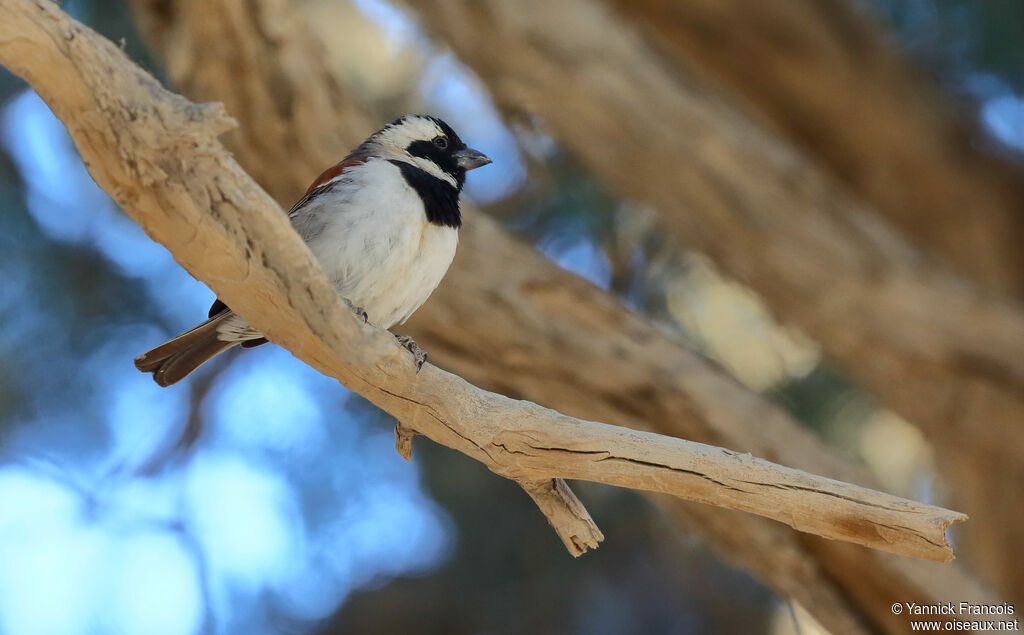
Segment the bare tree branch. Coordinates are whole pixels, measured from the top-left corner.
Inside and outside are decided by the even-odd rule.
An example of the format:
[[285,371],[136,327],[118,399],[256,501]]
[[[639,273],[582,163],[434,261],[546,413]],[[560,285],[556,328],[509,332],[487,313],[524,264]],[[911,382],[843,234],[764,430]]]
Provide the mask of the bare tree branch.
[[47,0],[3,0],[0,4],[0,61],[29,81],[66,124],[92,175],[150,235],[160,240],[189,271],[203,279],[253,325],[322,372],[339,380],[400,420],[408,428],[481,461],[494,472],[525,483],[564,476],[667,493],[775,518],[800,529],[881,549],[942,561],[953,557],[945,536],[945,528],[963,515],[781,467],[759,459],[687,441],[567,417],[534,404],[483,391],[429,364],[418,374],[411,359],[388,333],[357,320],[343,304],[277,206],[235,163],[215,138],[232,123],[218,104],[197,105],[167,91],[124,56],[117,47],[65,15]]
[[[761,397],[739,385],[626,310],[605,293],[551,263],[535,250],[511,238],[492,221],[467,209],[467,222],[461,230],[459,252],[443,283],[407,326],[441,364],[491,389],[547,403],[583,419],[608,420],[750,452],[848,481],[871,485],[869,475],[832,455],[806,431]],[[161,46],[172,82],[187,87],[193,100],[222,100],[231,107],[245,107],[258,116],[240,120],[247,133],[224,137],[229,148],[256,180],[270,184],[279,200],[286,205],[306,190],[306,174],[286,182],[279,177],[279,164],[305,161],[306,151],[341,158],[369,127],[349,129],[350,110],[361,108],[340,89],[346,82],[338,67],[328,65],[335,57],[312,29],[295,24],[296,6],[280,0],[258,0],[248,12],[231,11],[223,0],[179,0],[170,3],[134,0],[133,4],[152,41]],[[853,609],[836,581],[859,586],[864,573],[842,565],[831,575],[811,551],[792,529],[762,518],[662,496],[654,499],[698,532],[724,557],[749,569],[777,591],[800,602],[835,633],[866,633],[864,612],[875,622],[894,619],[874,603]],[[987,597],[953,564],[935,565],[822,539],[858,553],[849,559],[870,570],[893,597],[910,598],[921,603]],[[315,23],[334,37],[349,37],[347,29],[360,28],[348,3],[324,3]],[[304,47],[307,56],[284,72],[266,72],[279,48]],[[289,139],[315,137],[311,132],[291,133],[292,127],[313,131],[337,130],[344,139],[319,134],[320,150],[298,147]],[[266,105],[280,102],[335,103],[333,110],[275,109]],[[398,429],[395,448],[411,454],[411,433]],[[177,47],[208,52],[201,60]],[[309,92],[338,92],[326,99],[303,93]],[[278,24],[271,33],[250,23]],[[449,327],[454,319],[461,323],[457,334]],[[262,88],[249,80],[264,77]]]
[[922,429],[934,443],[956,503],[975,519],[963,532],[965,549],[982,573],[1008,595],[1024,589],[1024,554],[1008,554],[1003,546],[1014,542],[1024,523],[1024,452],[1024,312],[1016,301],[989,293],[931,258],[800,153],[746,117],[701,80],[667,64],[618,16],[594,0],[524,0],[513,5],[496,0],[410,0],[425,25],[477,71],[507,113],[536,115],[581,162],[617,192],[647,204],[657,211],[661,225],[681,244],[705,251],[728,273],[757,291],[782,321],[804,328],[851,378]]
[[[535,250],[513,239],[486,216],[468,215],[453,268],[432,298],[406,326],[442,365],[486,388],[547,404],[580,418],[609,421],[736,449],[836,479],[874,486],[868,472],[839,457],[787,414],[626,309],[605,292],[554,265]],[[290,183],[279,177],[280,164],[305,162],[304,152],[338,158],[366,132],[346,127],[352,116],[346,109],[361,107],[346,94],[361,95],[329,61],[339,58],[320,42],[317,33],[346,39],[354,25],[349,4],[331,1],[317,5],[316,33],[295,23],[296,5],[279,0],[254,0],[246,13],[224,8],[225,0],[177,0],[171,3],[136,0],[132,3],[168,61],[171,81],[186,87],[192,100],[224,100],[230,108],[245,107],[255,116],[239,120],[246,133],[226,136],[228,146],[250,174],[271,185],[279,201],[287,205],[306,189],[308,177],[290,173]],[[763,518],[659,495],[652,499],[701,535],[724,558],[748,569],[780,594],[796,599],[833,633],[859,633],[880,628],[893,633],[906,631],[906,622],[889,611],[892,602],[996,601],[957,566],[918,561],[798,533]],[[281,47],[294,50],[299,43],[307,56],[274,73],[265,70]],[[336,103],[334,110],[273,109],[266,103]],[[297,147],[289,138],[317,138],[324,148]],[[303,94],[308,91],[341,93],[326,98]],[[177,47],[206,52],[201,59]],[[249,23],[286,26],[264,30]],[[337,129],[341,135],[313,133]],[[264,77],[262,87],[250,79]]]
[[605,538],[590,516],[563,479],[545,479],[517,479],[518,484],[527,492],[538,507],[545,515],[571,554],[578,555],[590,548],[594,548]]

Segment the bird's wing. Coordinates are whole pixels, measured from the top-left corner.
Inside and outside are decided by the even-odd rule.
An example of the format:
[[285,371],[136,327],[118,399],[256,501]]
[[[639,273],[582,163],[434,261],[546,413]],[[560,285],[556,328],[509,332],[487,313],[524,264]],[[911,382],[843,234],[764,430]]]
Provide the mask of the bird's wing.
[[349,169],[366,163],[370,157],[366,155],[351,155],[344,160],[322,172],[311,184],[301,199],[293,205],[287,214],[291,217],[314,197],[332,188],[336,179],[344,174]]
[[[333,180],[344,174],[347,169],[366,163],[370,159],[368,155],[354,153],[335,165],[327,169],[318,176],[309,187],[302,198],[292,206],[287,215],[295,222],[297,213],[312,199],[318,195],[330,190],[338,182]],[[210,308],[209,313],[210,318],[228,309],[226,304],[217,299]],[[247,342],[242,346],[254,345]],[[264,339],[258,343],[264,343]]]

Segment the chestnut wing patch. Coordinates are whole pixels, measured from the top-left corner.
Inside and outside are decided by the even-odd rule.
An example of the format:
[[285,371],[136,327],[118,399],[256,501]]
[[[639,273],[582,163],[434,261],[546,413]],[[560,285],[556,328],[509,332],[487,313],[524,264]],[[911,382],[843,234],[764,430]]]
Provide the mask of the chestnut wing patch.
[[370,157],[365,155],[359,156],[350,156],[341,162],[327,169],[316,179],[313,182],[306,191],[306,196],[318,188],[341,175],[349,168],[357,166],[367,162]]

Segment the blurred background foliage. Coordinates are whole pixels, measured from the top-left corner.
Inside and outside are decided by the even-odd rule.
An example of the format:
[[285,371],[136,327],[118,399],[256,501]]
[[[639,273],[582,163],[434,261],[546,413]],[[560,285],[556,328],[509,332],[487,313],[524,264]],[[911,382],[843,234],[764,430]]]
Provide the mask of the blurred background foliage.
[[976,113],[991,136],[978,142],[1001,144],[1024,152],[1024,107],[1019,99],[1024,90],[1024,3],[1008,1],[975,3],[965,0],[912,0],[905,2],[882,0],[872,0],[868,3],[892,28],[892,35],[910,56],[914,57],[964,110]]
[[[164,391],[133,369],[131,358],[203,317],[213,294],[186,274],[92,183],[60,123],[22,82],[0,69],[0,502],[0,633],[303,633],[663,633],[792,632],[795,611],[745,573],[716,558],[695,538],[634,493],[581,483],[578,490],[609,538],[601,549],[573,562],[522,491],[459,454],[419,441],[411,466],[393,452],[390,420],[273,346],[224,356],[186,384]],[[656,230],[645,209],[617,199],[569,158],[540,128],[507,127],[470,71],[448,53],[438,53],[410,17],[379,0],[362,0],[352,12],[361,48],[373,51],[351,70],[378,105],[382,121],[406,110],[428,110],[462,123],[463,137],[495,158],[496,168],[471,180],[469,193],[492,214],[559,264],[592,280],[781,404],[844,453],[870,467],[893,493],[942,502],[942,484],[934,471],[929,446],[917,429],[874,403],[821,361],[814,343],[775,324],[754,293],[720,275],[707,259],[680,250]],[[1024,147],[1024,5],[1016,2],[874,0],[867,4],[888,22],[893,39],[940,81],[950,100],[979,122],[979,143],[1000,144],[1008,154]],[[116,0],[69,0],[63,9],[124,47],[132,58],[164,78],[125,6]]]

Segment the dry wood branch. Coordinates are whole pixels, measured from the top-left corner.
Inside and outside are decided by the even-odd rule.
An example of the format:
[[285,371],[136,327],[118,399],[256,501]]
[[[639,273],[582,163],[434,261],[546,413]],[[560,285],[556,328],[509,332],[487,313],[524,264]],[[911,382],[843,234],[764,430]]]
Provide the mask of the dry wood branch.
[[[566,482],[562,478],[546,479],[515,479],[536,504],[560,538],[571,555],[578,557],[587,551],[598,547],[604,536],[583,505],[573,493]],[[407,460],[412,460],[412,441],[416,432],[399,421],[395,427],[395,447],[398,454]]]
[[[766,516],[806,532],[888,550],[883,544],[901,544],[900,553],[925,558],[944,542],[945,527],[966,517],[931,510],[912,502],[837,481],[814,476],[721,448],[600,424],[584,432],[578,428],[579,420],[556,418],[539,425],[509,427],[495,435],[490,443],[504,451],[496,457],[499,473],[520,480],[520,474],[547,474],[671,494],[679,497]],[[934,529],[930,537],[920,532],[915,548],[905,544],[905,523],[912,517],[937,530],[940,525],[942,537],[936,544]]]
[[[483,215],[472,215],[461,233],[459,253],[443,284],[406,326],[440,364],[478,385],[548,405],[579,418],[606,421],[731,448],[835,479],[874,487],[871,475],[828,449],[818,438],[764,397],[748,389],[623,306],[609,294],[557,266]],[[283,0],[251,0],[249,12],[231,11],[231,0],[178,0],[168,3],[134,0],[153,42],[162,42],[165,60],[193,60],[168,66],[172,82],[187,87],[186,95],[197,101],[225,100],[232,112],[243,106],[256,115],[238,118],[246,134],[225,136],[226,145],[258,183],[267,183],[281,204],[289,204],[306,189],[308,177],[289,172],[289,181],[280,178],[280,163],[301,164],[309,152],[328,157],[343,156],[370,124],[348,128],[360,89],[347,81],[341,62],[351,53],[323,48],[347,39],[347,29],[362,30],[348,3],[326,0],[315,4],[315,17],[303,27],[290,15],[302,9]],[[721,557],[747,569],[781,595],[795,599],[833,633],[904,632],[907,624],[888,609],[895,600],[931,604],[968,599],[983,604],[998,601],[963,572],[962,562],[942,564],[917,560],[799,533],[768,519],[652,493],[649,498],[702,537]],[[288,81],[264,68],[281,48],[303,47],[306,57],[283,69]],[[280,102],[337,104],[333,110],[275,109],[267,105]],[[290,143],[293,138],[317,138],[318,149]],[[290,25],[268,32],[252,24]],[[201,60],[179,49],[205,52]],[[314,135],[329,128],[342,135]]]
[[506,112],[536,116],[559,141],[609,187],[656,210],[661,225],[681,244],[707,252],[728,274],[756,290],[782,322],[804,328],[848,376],[913,423],[933,440],[955,503],[975,520],[963,530],[964,550],[995,585],[1008,594],[1019,594],[1024,576],[1021,554],[1007,554],[1001,545],[1012,544],[1024,523],[1024,452],[1024,312],[1018,302],[988,292],[931,257],[801,153],[744,115],[682,64],[669,68],[642,38],[602,3],[591,0],[523,0],[512,5],[498,0],[408,0],[426,26],[476,70]]
[[[823,4],[814,0],[751,3],[740,0],[693,0],[685,2],[654,0],[613,0],[622,17],[640,26],[645,40],[660,52],[660,59],[683,75],[708,74],[720,85],[743,96],[734,103],[767,120],[768,126],[810,153],[915,242],[961,268],[976,281],[1020,300],[1024,291],[1024,161],[978,141],[986,136],[964,113],[955,111],[928,79],[896,50],[896,43],[859,3],[839,1]],[[947,403],[950,414],[940,422],[946,430],[931,436],[944,460],[955,499],[978,503],[962,555],[1014,600],[1024,588],[1024,558],[1006,553],[1003,544],[1022,529],[1021,500],[1008,505],[997,503],[1020,491],[1012,485],[1017,479],[992,468],[1004,460],[991,461],[979,452],[965,451],[961,428],[970,427],[976,436],[987,436],[982,424],[990,417],[981,408],[1021,421],[1021,410],[1012,413],[969,380],[963,384],[981,396]],[[1002,446],[1001,453],[1019,453],[1020,441]],[[977,412],[975,424],[964,423],[961,410]],[[954,364],[943,370],[967,375]]]
[[412,442],[416,432],[399,422],[395,426],[395,433],[396,441],[395,446],[396,452],[406,460],[411,462],[412,456]]
[[[180,263],[195,274],[182,258],[201,263],[204,248],[214,249],[219,258],[207,257],[220,284],[242,285],[252,272],[245,258],[257,258],[256,240],[245,234],[242,217],[247,209],[274,204],[238,166],[215,138],[236,125],[225,115],[221,104],[194,104],[162,89],[156,81],[125,58],[104,50],[111,44],[61,13],[45,0],[35,3],[38,18],[51,21],[47,25],[69,41],[62,63],[75,62],[76,66],[58,70],[75,74],[79,81],[56,91],[65,102],[48,102],[59,116],[64,108],[76,114],[62,116],[94,178],[148,231],[174,232],[164,245],[186,244],[191,248],[173,253]],[[186,231],[202,224],[184,221],[205,205],[210,205],[215,218],[212,224],[235,241],[233,252],[244,260],[233,265],[224,255],[233,251],[201,246],[205,237]],[[51,68],[40,62],[23,67],[24,77],[45,97],[57,73],[49,75]],[[279,270],[270,270],[268,254],[262,254],[262,280],[276,279],[292,297],[301,293],[307,302],[315,295],[311,288],[291,288]],[[556,498],[540,509],[561,535],[574,533],[575,525],[563,527],[556,525],[560,518],[572,518],[579,509],[558,509]],[[411,428],[402,428],[398,440],[404,444],[395,446],[401,455],[411,457]],[[326,283],[315,262],[298,265],[312,283]],[[0,4],[0,8],[25,17],[32,12],[16,3]],[[145,205],[152,202],[171,215],[155,219]],[[4,53],[24,54],[20,49],[32,43],[18,41],[5,48]],[[298,253],[280,256],[286,261],[299,262],[309,252],[303,246]],[[281,231],[279,225],[284,216],[278,212],[264,231]],[[386,337],[377,340],[378,356],[391,344]],[[121,70],[125,74],[105,83],[101,75]],[[160,150],[171,146],[180,155],[159,157]],[[349,351],[364,364],[370,358],[362,350]],[[226,169],[226,174],[206,172],[208,163]],[[289,302],[288,298],[270,296],[259,299],[273,303]],[[111,153],[90,164],[91,152]],[[18,73],[20,59],[3,60]],[[106,183],[93,169],[94,165],[109,179]],[[130,133],[116,121],[134,126]],[[176,219],[173,210],[186,209]],[[324,104],[311,114],[324,113]],[[276,24],[282,32],[288,24]],[[592,523],[584,508],[581,513]],[[123,165],[114,166],[120,156]],[[13,32],[0,31],[0,37]],[[288,145],[303,145],[292,140]],[[131,214],[142,209],[141,216]]]
[[525,479],[517,479],[518,483],[531,497],[537,506],[542,510],[570,553],[574,556],[582,555],[588,548],[595,549],[604,538],[603,534],[586,512],[586,510],[562,478],[537,480]]
[[[231,123],[218,105],[196,105],[167,91],[127,59],[117,47],[65,15],[48,0],[3,0],[0,4],[0,61],[28,80],[66,124],[93,177],[155,238],[170,248],[179,262],[264,333],[322,372],[336,378],[394,416],[408,428],[481,461],[494,472],[522,482],[568,477],[673,494],[763,515],[824,536],[941,561],[952,558],[944,530],[963,515],[800,472],[700,444],[567,417],[525,401],[516,401],[476,388],[456,376],[429,365],[417,374],[411,360],[389,334],[355,319],[323,275],[307,248],[298,240],[278,206],[239,168],[215,138]],[[762,488],[777,495],[760,495]]]

